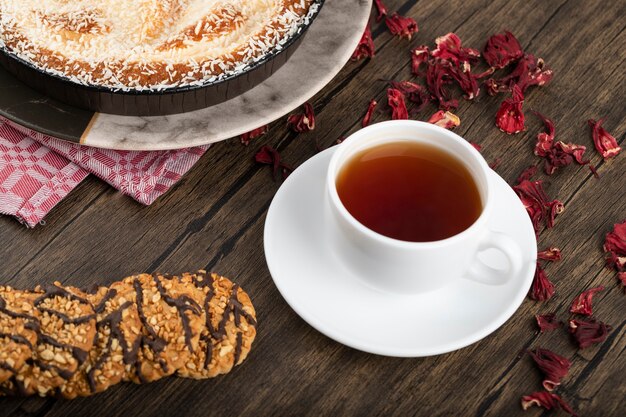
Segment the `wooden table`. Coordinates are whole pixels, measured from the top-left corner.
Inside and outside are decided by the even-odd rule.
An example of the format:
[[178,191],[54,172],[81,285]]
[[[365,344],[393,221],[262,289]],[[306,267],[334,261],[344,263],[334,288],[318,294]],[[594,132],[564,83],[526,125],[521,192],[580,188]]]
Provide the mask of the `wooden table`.
[[[373,26],[377,53],[375,59],[348,64],[338,77],[311,101],[318,113],[316,131],[298,136],[287,129],[284,119],[273,124],[269,134],[245,148],[236,139],[215,145],[176,187],[150,207],[142,207],[95,178],[88,179],[46,218],[47,225],[28,230],[11,218],[0,218],[0,283],[26,288],[55,278],[74,285],[104,284],[139,271],[179,272],[203,268],[233,277],[251,294],[258,311],[259,333],[248,361],[229,375],[202,382],[171,378],[146,386],[124,384],[97,396],[68,402],[54,399],[0,399],[0,416],[117,415],[121,416],[208,415],[314,415],[535,416],[543,413],[538,407],[523,413],[519,397],[540,389],[541,376],[523,350],[541,345],[573,359],[573,366],[559,391],[582,416],[624,415],[626,388],[625,294],[618,286],[615,272],[604,268],[603,239],[614,223],[626,218],[625,176],[626,154],[604,163],[593,148],[586,119],[607,116],[606,127],[625,145],[626,52],[625,3],[598,1],[386,1],[390,9],[415,18],[421,30],[410,42],[391,37],[381,25]],[[540,110],[557,122],[557,139],[584,144],[603,178],[597,181],[586,167],[569,166],[547,179],[547,193],[566,204],[553,229],[540,233],[539,246],[557,245],[565,254],[562,262],[547,266],[547,273],[557,286],[557,296],[543,304],[527,300],[504,326],[484,340],[457,352],[429,358],[399,359],[375,356],[344,347],[314,330],[290,309],[272,283],[263,255],[262,234],[266,211],[280,183],[272,181],[268,168],[251,162],[256,149],[265,143],[278,147],[286,161],[298,166],[316,153],[316,141],[325,148],[358,129],[370,97],[384,103],[386,86],[381,78],[400,80],[409,77],[408,47],[433,43],[435,37],[454,30],[467,45],[481,48],[489,35],[506,28],[514,32],[526,50],[544,58],[556,73],[551,86],[529,91],[524,108]],[[532,153],[535,136],[542,126],[528,111],[528,131],[509,137],[494,127],[494,116],[502,98],[482,95],[478,103],[462,102],[457,113],[462,121],[458,134],[482,145],[486,160],[503,159],[497,170],[511,184],[522,169],[539,161]],[[555,311],[565,320],[571,299],[584,289],[599,285],[608,287],[594,298],[595,315],[614,327],[605,343],[578,352],[564,330],[538,335],[533,315]],[[426,119],[435,109],[429,107],[417,118]],[[389,118],[386,108],[374,120]]]

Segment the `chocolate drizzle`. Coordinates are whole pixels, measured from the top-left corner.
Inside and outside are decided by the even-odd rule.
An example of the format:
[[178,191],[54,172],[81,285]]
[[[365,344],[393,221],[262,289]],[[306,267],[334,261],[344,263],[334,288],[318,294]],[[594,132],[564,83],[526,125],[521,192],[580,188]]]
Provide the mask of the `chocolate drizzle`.
[[39,311],[48,313],[54,315],[58,317],[63,321],[68,324],[74,324],[76,325],[85,324],[94,319],[96,317],[93,315],[88,315],[82,316],[75,318],[71,318],[65,314],[60,312],[53,309],[38,307]]
[[[8,308],[6,300],[0,295],[0,313],[12,319],[16,319],[27,320],[23,325],[24,329],[32,331],[36,333],[39,329],[38,323],[36,322],[34,317],[13,311]],[[32,343],[27,338],[20,334],[6,333],[0,332],[0,340],[7,339],[21,345],[25,346],[32,351],[33,347]],[[18,371],[15,368],[4,361],[0,361],[0,368],[14,374]]]
[[88,352],[84,350],[74,346],[60,342],[54,338],[46,334],[42,333],[38,335],[39,339],[39,343],[43,343],[66,350],[69,350],[74,357],[77,361],[79,365],[83,363],[88,357]]
[[113,289],[109,289],[103,298],[97,306],[94,306],[94,310],[96,314],[100,314],[104,311],[106,307],[106,303],[112,299],[117,295],[117,290]]
[[[206,344],[206,351],[205,355],[204,368],[208,369],[211,361],[213,348],[213,341],[221,341],[226,335],[226,325],[230,318],[232,312],[236,327],[239,327],[241,323],[241,317],[244,317],[249,325],[256,326],[256,320],[249,313],[244,310],[242,305],[238,298],[239,285],[233,284],[231,289],[231,293],[222,317],[218,324],[217,328],[213,327],[210,303],[215,296],[214,284],[214,280],[212,276],[210,282],[206,281],[207,276],[203,274],[199,276],[203,279],[194,278],[194,284],[201,287],[207,287],[208,291],[203,302],[203,307],[206,314],[206,322],[205,324],[209,334],[203,338]],[[238,363],[241,355],[243,336],[242,332],[237,332],[234,359],[234,366]]]
[[192,342],[193,332],[189,323],[189,318],[184,312],[189,311],[193,314],[200,315],[202,311],[201,308],[193,299],[186,295],[182,295],[175,298],[170,296],[166,291],[158,277],[154,276],[153,278],[162,299],[169,305],[176,308],[180,317],[184,332],[185,342],[190,352],[194,353]]
[[12,367],[5,362],[0,362],[0,369],[3,369],[12,373],[15,374],[16,372],[15,368]]
[[139,316],[141,321],[144,328],[148,333],[150,337],[144,337],[142,343],[146,344],[154,351],[158,353],[162,352],[165,348],[166,344],[165,340],[161,338],[148,322],[148,321],[143,310],[143,290],[140,282],[136,278],[133,282],[133,286],[135,290],[136,294],[136,302]]
[[[47,284],[42,287],[44,293],[35,300],[34,305],[41,312],[56,316],[62,321],[67,324],[81,325],[86,324],[93,320],[95,324],[95,313],[89,314],[74,318],[72,318],[57,310],[40,306],[44,301],[58,296],[64,298],[77,301],[81,304],[92,307],[91,303],[87,300],[64,289],[59,286],[51,284]],[[63,343],[51,336],[42,332],[41,329],[37,329],[38,344],[46,344],[70,352],[77,362],[77,368],[81,366],[88,358],[88,352],[80,348],[67,343]],[[62,378],[68,380],[74,375],[75,371],[71,371],[52,364],[47,363],[40,359],[33,360],[35,365],[45,370],[52,370]]]
[[[139,363],[139,365],[135,367],[135,374],[141,384],[144,384],[148,382],[141,371],[141,366]],[[143,335],[141,339],[143,340]]]
[[62,378],[68,380],[76,373],[65,369],[63,369],[55,365],[49,364],[44,362],[40,360],[34,359],[32,365],[33,367],[36,366],[46,371],[53,371],[57,374]]
[[236,338],[236,344],[234,356],[234,362],[233,366],[237,365],[239,361],[241,355],[242,349],[242,336],[243,336],[242,332],[238,332]]
[[[109,327],[110,333],[107,341],[106,348],[103,350],[86,375],[90,388],[91,392],[95,393],[97,389],[97,385],[95,379],[95,372],[101,368],[112,355],[112,345],[113,339],[118,339],[122,351],[123,363],[133,365],[137,362],[137,356],[141,341],[141,336],[137,337],[134,343],[129,347],[120,325],[123,319],[123,312],[135,304],[131,301],[127,301],[116,310],[110,313],[105,317],[97,322],[97,328]],[[106,301],[112,299],[118,293],[112,288],[99,304],[97,310],[98,313],[103,313]]]
[[39,334],[40,328],[39,323],[37,322],[35,317],[23,313],[19,313],[8,309],[6,301],[0,294],[0,313],[4,314],[12,318],[17,319],[23,319],[27,321],[24,324],[24,328],[32,331]]
[[[143,289],[140,282],[135,278],[133,281],[133,286],[136,293],[136,303],[139,317],[145,330],[147,331],[149,335],[142,335],[140,344],[148,346],[152,351],[158,354],[164,351],[167,345],[165,340],[161,338],[148,322],[148,321],[143,310]],[[142,384],[148,382],[144,377],[141,369],[141,365],[136,366],[136,375]],[[159,357],[159,364],[164,372],[168,373],[169,371],[167,362],[161,357]]]
[[205,326],[208,332],[208,334],[202,336],[203,341],[205,341],[206,346],[204,364],[204,369],[208,369],[212,360],[213,346],[213,341],[215,337],[213,333],[212,320],[212,313],[210,307],[210,302],[215,295],[214,286],[213,288],[214,280],[212,276],[210,278],[210,282],[207,282],[207,276],[204,274],[199,274],[200,278],[194,277],[193,281],[196,286],[203,288],[208,288],[208,291],[203,302],[203,308],[205,312]]
[[108,326],[110,329],[110,335],[109,339],[117,338],[122,349],[123,355],[123,360],[125,364],[131,364],[135,362],[137,357],[137,351],[139,346],[139,342],[134,342],[133,345],[129,348],[127,340],[123,333],[120,325],[123,319],[123,311],[133,306],[133,301],[127,301],[119,307],[119,309],[110,313],[103,319],[97,323],[98,327]]
[[239,287],[237,284],[233,284],[231,291],[232,291],[221,319],[216,330],[209,321],[207,325],[212,336],[217,339],[222,339],[225,335],[225,327],[230,318],[230,313],[233,314],[235,324],[238,328],[242,315],[251,326],[256,326],[256,320],[248,313],[244,310],[242,305],[238,299],[238,293]]
[[[0,340],[4,338],[11,340],[16,343],[20,344],[25,345],[32,350],[32,345],[30,341],[20,335],[15,335],[3,333],[0,332]],[[16,373],[16,369],[5,362],[0,361],[0,368],[8,371],[14,374]]]
[[12,318],[20,318],[28,320],[35,320],[34,317],[28,315],[23,313],[19,313],[8,309],[6,300],[0,294],[0,313],[3,313]]
[[36,299],[34,303],[36,307],[46,299],[51,298],[58,296],[71,299],[79,302],[82,304],[87,304],[91,305],[88,300],[84,298],[72,293],[61,287],[56,285],[48,283],[40,286],[44,292],[41,296]]
[[[205,312],[205,324],[212,338],[216,338],[212,325],[212,313],[210,307],[210,303],[215,295],[215,291],[213,286],[214,282],[213,276],[211,278],[211,282],[207,283],[205,279],[201,280],[194,278],[195,285],[208,288],[208,291],[206,295],[203,303],[203,307]],[[202,275],[201,278],[206,278],[206,276]]]
[[31,342],[24,337],[20,335],[16,335],[8,334],[0,332],[0,339],[4,338],[8,338],[16,343],[28,346],[31,350],[33,347],[31,343]]
[[205,341],[206,345],[205,357],[204,362],[204,369],[208,369],[210,365],[212,359],[213,347],[213,341],[210,335],[206,334],[208,335],[203,336],[203,340]]
[[95,318],[95,314],[89,314],[75,318],[71,318],[65,314],[57,310],[39,306],[47,299],[51,299],[57,296],[77,301],[82,304],[86,304],[91,306],[91,303],[87,300],[77,295],[73,294],[65,289],[53,284],[47,284],[43,286],[44,294],[37,298],[34,303],[35,306],[39,311],[48,313],[56,316],[66,323],[71,324],[83,324],[87,323]]
[[18,395],[24,397],[29,395],[29,393],[24,386],[22,382],[18,380],[14,375],[9,381],[13,388],[4,386],[7,384],[3,384],[3,391],[6,390],[7,395]]

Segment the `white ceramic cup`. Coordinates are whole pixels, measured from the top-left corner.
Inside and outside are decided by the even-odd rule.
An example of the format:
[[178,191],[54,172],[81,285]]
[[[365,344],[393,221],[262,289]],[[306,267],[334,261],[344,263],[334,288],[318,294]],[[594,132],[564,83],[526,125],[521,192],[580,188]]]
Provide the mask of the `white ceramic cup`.
[[[452,132],[432,124],[417,121],[404,120],[379,123],[356,132],[339,145],[332,158],[327,173],[325,210],[326,235],[330,249],[334,256],[357,276],[372,286],[384,291],[406,294],[413,294],[435,290],[463,278],[489,285],[499,285],[519,275],[522,265],[522,253],[520,247],[508,236],[489,229],[489,221],[494,205],[493,186],[490,180],[490,168],[479,152],[465,140]],[[455,156],[467,167],[479,189],[483,210],[478,219],[466,230],[443,240],[428,242],[411,242],[394,239],[380,234],[364,226],[349,213],[341,201],[336,188],[336,178],[345,164],[354,155],[365,149],[387,143],[401,141],[423,143],[438,147]],[[508,267],[497,269],[482,262],[476,254],[489,249],[494,249],[502,253],[507,260]]]

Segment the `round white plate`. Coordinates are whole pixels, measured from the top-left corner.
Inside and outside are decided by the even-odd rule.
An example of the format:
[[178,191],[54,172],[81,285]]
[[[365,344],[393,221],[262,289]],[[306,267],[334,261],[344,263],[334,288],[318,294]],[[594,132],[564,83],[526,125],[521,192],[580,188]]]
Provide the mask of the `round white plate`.
[[[324,186],[327,167],[335,148],[331,148],[310,159],[289,176],[272,201],[265,224],[264,241],[266,259],[274,282],[289,305],[309,324],[332,339],[359,350],[382,355],[404,357],[417,357],[441,354],[465,347],[492,333],[510,318],[523,301],[532,283],[536,264],[537,245],[533,227],[522,204],[509,185],[494,172],[496,203],[490,229],[508,234],[520,245],[524,254],[524,266],[519,276],[513,277],[502,286],[488,286],[463,279],[438,291],[416,295],[397,295],[378,291],[365,284],[340,263],[329,250],[323,234],[323,218]],[[497,253],[484,252],[479,256],[487,263],[497,267],[501,260]]]

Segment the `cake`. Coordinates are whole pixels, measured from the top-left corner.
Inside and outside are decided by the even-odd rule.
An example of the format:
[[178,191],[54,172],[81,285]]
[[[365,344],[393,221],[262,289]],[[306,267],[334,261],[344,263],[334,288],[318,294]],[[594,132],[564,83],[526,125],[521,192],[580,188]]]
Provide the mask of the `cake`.
[[244,72],[254,64],[281,49],[306,26],[321,4],[317,0],[0,0],[0,46],[5,52],[26,62],[39,69],[82,85],[104,87],[119,91],[161,91],[177,87],[205,85]]

